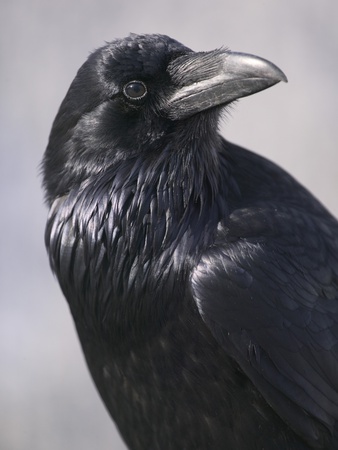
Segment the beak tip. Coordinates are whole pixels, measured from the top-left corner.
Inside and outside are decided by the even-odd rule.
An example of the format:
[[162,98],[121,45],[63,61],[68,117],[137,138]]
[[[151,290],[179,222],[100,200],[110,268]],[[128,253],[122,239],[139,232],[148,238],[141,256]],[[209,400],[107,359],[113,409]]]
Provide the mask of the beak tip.
[[279,80],[277,81],[281,81],[287,83],[288,83],[288,79],[286,75],[285,76],[284,72],[279,69],[278,68],[279,74]]

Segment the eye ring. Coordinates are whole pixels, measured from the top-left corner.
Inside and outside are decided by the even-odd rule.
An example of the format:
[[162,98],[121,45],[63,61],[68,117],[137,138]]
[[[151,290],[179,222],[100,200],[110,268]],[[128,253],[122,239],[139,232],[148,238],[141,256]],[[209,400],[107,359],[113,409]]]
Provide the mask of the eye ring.
[[141,81],[137,80],[135,80],[128,82],[123,88],[123,94],[130,100],[138,101],[144,98],[147,94],[147,88],[145,84]]

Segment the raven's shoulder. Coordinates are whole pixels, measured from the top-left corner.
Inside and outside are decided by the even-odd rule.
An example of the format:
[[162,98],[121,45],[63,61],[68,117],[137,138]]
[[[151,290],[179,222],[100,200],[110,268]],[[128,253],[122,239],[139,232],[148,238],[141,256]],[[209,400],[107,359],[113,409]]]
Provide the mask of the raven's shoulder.
[[263,204],[267,202],[278,203],[282,203],[290,207],[301,208],[319,217],[327,217],[330,215],[326,208],[299,182],[290,174],[280,166],[268,159],[262,156],[244,148],[224,140],[223,143],[223,152],[231,167],[231,175],[235,179],[241,194],[241,200],[229,198],[230,206],[237,208],[241,206],[251,206],[259,202]]
[[[232,211],[227,226],[220,227],[215,244],[204,253],[191,278],[193,295],[202,317],[226,352],[236,360],[276,412],[301,436],[314,447],[325,445],[327,437],[333,432],[338,414],[338,224],[319,203],[291,178],[281,170],[257,157],[258,170],[266,169],[276,173],[276,182],[283,180],[291,186],[280,186],[284,193],[273,202],[271,191],[256,202],[247,197],[242,206]],[[242,151],[242,157],[250,155]],[[292,192],[292,184],[297,192]]]

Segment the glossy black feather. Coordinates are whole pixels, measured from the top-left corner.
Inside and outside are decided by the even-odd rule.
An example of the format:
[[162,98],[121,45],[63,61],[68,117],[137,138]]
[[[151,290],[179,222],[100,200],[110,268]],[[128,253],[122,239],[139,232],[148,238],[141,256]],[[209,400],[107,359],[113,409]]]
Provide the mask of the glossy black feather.
[[[129,448],[136,450],[226,449],[231,450],[279,450],[334,449],[338,447],[338,222],[296,181],[273,163],[225,141],[216,131],[220,109],[237,96],[245,96],[286,79],[280,70],[266,61],[224,50],[197,54],[167,36],[133,36],[113,42],[93,53],[77,74],[55,120],[43,163],[45,191],[50,210],[46,231],[46,242],[52,267],[69,304],[89,368],[101,396]],[[138,100],[125,95],[125,85],[139,81],[145,94]]]
[[[297,195],[306,193],[296,184],[285,198],[272,192],[275,201],[261,200],[260,196],[243,207],[239,207],[231,213],[227,227],[220,229],[214,246],[205,252],[192,277],[193,290],[200,312],[217,339],[228,353],[232,355],[278,413],[301,435],[314,447],[326,445],[316,424],[310,418],[315,417],[333,433],[338,414],[338,304],[337,299],[338,277],[338,229],[336,221],[312,199],[311,208],[308,199],[304,198],[304,203],[296,202]],[[291,181],[279,177],[275,179],[277,190],[280,181]],[[238,179],[246,173],[242,166]],[[297,416],[297,421],[291,419],[291,413]],[[256,188],[253,184],[250,189],[253,194]],[[296,413],[291,412],[295,407],[300,408]]]

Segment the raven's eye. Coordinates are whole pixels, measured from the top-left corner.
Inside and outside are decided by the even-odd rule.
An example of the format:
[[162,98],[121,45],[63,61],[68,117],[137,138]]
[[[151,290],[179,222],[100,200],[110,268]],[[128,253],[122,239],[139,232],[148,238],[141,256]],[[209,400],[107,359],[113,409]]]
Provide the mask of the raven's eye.
[[139,100],[145,97],[147,93],[147,89],[145,84],[141,81],[131,81],[124,86],[123,91],[124,95],[129,99],[134,100]]

